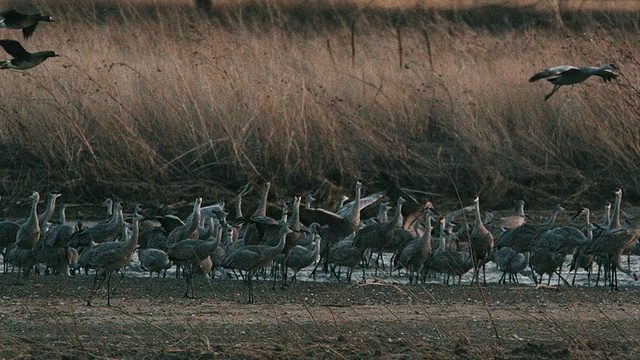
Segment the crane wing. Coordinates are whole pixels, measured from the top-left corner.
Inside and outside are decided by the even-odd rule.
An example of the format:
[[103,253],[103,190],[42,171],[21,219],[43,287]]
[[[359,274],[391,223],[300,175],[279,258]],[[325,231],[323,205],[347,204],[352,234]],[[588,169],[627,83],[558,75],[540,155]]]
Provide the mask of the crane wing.
[[26,51],[22,45],[18,42],[14,40],[0,40],[0,44],[7,53],[17,58],[23,57],[27,57],[31,54],[30,53]]

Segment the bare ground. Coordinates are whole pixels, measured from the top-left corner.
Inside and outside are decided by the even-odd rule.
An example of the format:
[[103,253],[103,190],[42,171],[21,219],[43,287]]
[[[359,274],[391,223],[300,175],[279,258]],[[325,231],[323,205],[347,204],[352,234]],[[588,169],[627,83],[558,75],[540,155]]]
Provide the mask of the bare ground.
[[256,304],[247,304],[247,287],[243,282],[196,279],[196,300],[183,298],[184,282],[174,279],[125,278],[112,299],[112,307],[106,306],[106,291],[100,291],[94,300],[94,307],[86,307],[85,301],[93,280],[92,276],[60,277],[35,275],[16,286],[16,274],[2,274],[0,278],[1,297],[0,302],[0,358],[408,358],[560,358],[573,359],[594,358],[636,358],[640,342],[640,288],[632,287],[614,291],[604,287],[561,287],[559,291],[522,286],[490,286],[397,285],[378,283],[354,284],[298,282],[283,290],[264,281],[256,282]]

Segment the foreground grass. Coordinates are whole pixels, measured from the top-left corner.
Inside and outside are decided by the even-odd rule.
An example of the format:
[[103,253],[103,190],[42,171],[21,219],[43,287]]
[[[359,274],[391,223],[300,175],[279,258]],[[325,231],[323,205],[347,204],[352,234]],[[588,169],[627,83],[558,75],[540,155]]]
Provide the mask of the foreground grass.
[[[612,293],[607,287],[562,287],[560,291],[538,290],[528,286],[490,286],[483,288],[484,297],[477,288],[468,286],[356,284],[297,282],[285,290],[272,290],[268,282],[256,281],[256,305],[245,304],[246,285],[239,281],[213,281],[210,287],[199,277],[196,284],[199,300],[181,298],[184,282],[174,279],[126,278],[112,299],[113,307],[106,307],[102,291],[89,309],[83,303],[93,281],[91,276],[62,277],[48,276],[33,277],[21,285],[14,285],[16,274],[1,274],[0,279],[3,295],[0,299],[1,342],[0,356],[8,358],[234,358],[381,358],[404,357],[435,358],[517,358],[525,359],[554,358],[635,358],[640,340],[636,331],[639,306],[636,286]],[[496,320],[492,326],[487,312]]]
[[[0,97],[0,148],[0,192],[6,198],[20,198],[31,190],[60,190],[73,201],[95,201],[107,196],[160,203],[189,199],[197,195],[226,199],[249,180],[270,179],[278,197],[312,190],[324,183],[342,189],[351,187],[355,179],[364,179],[372,190],[394,183],[452,200],[480,194],[489,206],[509,205],[512,199],[524,198],[533,206],[540,203],[600,201],[614,186],[624,187],[626,199],[637,199],[640,147],[638,89],[638,13],[631,9],[567,13],[567,28],[557,28],[550,14],[529,8],[489,8],[490,22],[483,22],[472,12],[431,11],[422,7],[362,7],[360,3],[336,2],[304,6],[296,2],[269,2],[223,3],[209,16],[196,11],[186,2],[172,7],[163,3],[83,2],[69,0],[57,2],[37,2],[38,8],[52,12],[59,22],[40,25],[34,37],[24,45],[31,51],[53,49],[63,55],[27,72],[4,72]],[[579,86],[562,88],[550,101],[542,101],[550,85],[525,81],[533,72],[557,64],[598,65],[611,61],[622,67],[622,76],[611,85],[592,79]],[[19,33],[3,29],[2,38],[19,38]]]

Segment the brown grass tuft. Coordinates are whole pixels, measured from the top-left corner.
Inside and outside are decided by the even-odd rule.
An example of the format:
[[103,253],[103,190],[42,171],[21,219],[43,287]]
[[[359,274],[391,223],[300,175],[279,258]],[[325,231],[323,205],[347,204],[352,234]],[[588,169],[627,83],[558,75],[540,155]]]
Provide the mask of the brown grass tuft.
[[[501,7],[489,2],[476,2],[473,8],[431,10],[425,6],[397,7],[345,1],[325,2],[232,2],[216,4],[208,17],[187,3],[64,0],[15,5],[56,15],[57,23],[42,24],[25,47],[32,51],[52,49],[63,55],[27,72],[2,72],[0,140],[2,145],[0,194],[20,197],[32,189],[57,189],[77,200],[98,200],[107,195],[156,201],[177,201],[197,195],[228,196],[250,179],[269,179],[282,195],[309,190],[324,180],[347,188],[357,179],[364,179],[372,188],[384,186],[384,178],[406,187],[440,194],[446,199],[455,199],[456,187],[464,198],[480,193],[489,207],[511,202],[514,198],[527,198],[530,204],[598,197],[620,185],[633,200],[637,196],[640,149],[638,91],[638,10],[609,8],[596,12],[571,8],[562,13],[566,28],[553,27],[553,16],[534,7]],[[563,88],[547,102],[542,100],[551,85],[526,81],[535,71],[558,64],[597,65],[611,61],[622,67],[622,77],[608,85],[593,78],[581,85]],[[4,29],[1,37],[21,39],[19,32]]]

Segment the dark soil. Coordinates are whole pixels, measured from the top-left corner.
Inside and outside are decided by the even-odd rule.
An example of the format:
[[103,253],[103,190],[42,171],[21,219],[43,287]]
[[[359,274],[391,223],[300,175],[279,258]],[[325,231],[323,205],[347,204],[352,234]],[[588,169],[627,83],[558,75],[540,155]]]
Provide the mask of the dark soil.
[[575,359],[594,358],[637,358],[640,342],[640,288],[634,287],[613,291],[605,287],[561,287],[559,291],[528,286],[487,286],[399,285],[375,283],[357,284],[298,282],[283,290],[261,280],[255,283],[256,304],[247,304],[247,286],[241,281],[196,279],[196,300],[183,298],[185,282],[175,279],[125,278],[112,298],[112,307],[106,306],[106,292],[102,289],[94,299],[92,307],[85,306],[93,276],[60,277],[33,276],[16,285],[16,274],[2,274],[0,278],[0,358],[347,358],[507,358],[526,359],[549,358]]

